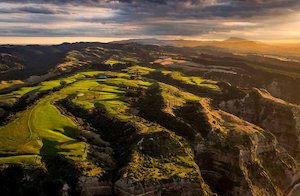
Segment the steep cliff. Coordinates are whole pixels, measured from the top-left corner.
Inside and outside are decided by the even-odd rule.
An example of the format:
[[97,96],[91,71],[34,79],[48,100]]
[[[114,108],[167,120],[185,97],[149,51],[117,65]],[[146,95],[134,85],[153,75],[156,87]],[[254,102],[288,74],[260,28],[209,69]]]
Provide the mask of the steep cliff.
[[296,105],[291,104],[279,99],[272,97],[267,91],[258,89],[255,88],[247,92],[243,98],[230,100],[221,102],[220,105],[221,108],[231,113],[257,125],[265,129],[275,135],[277,139],[281,146],[285,148],[295,159],[300,160],[300,139],[299,135],[300,131],[300,115],[300,107]]

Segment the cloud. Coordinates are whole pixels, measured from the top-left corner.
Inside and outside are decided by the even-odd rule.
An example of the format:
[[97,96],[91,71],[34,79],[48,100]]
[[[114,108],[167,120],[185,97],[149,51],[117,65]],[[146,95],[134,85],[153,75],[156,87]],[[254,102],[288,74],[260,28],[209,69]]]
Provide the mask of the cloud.
[[249,22],[237,21],[229,21],[227,22],[226,22],[221,23],[225,26],[232,26],[247,27],[254,26],[258,26],[258,23]]
[[36,7],[24,6],[26,7],[22,7],[17,10],[17,11],[22,12],[36,14],[65,14],[68,12],[61,10],[56,10],[45,7]]
[[[143,36],[180,36],[184,37],[193,36],[206,36],[208,35],[219,36],[231,35],[238,31],[242,35],[260,39],[263,35],[256,33],[265,31],[271,33],[271,29],[279,28],[285,23],[285,28],[291,25],[291,21],[300,20],[297,14],[300,10],[300,1],[296,0],[143,0],[145,1],[137,0],[2,0],[0,3],[0,36],[71,36],[110,36],[114,37]],[[291,35],[290,32],[285,35]],[[276,34],[276,38],[280,35]]]
[[37,4],[18,4],[4,3],[0,3],[0,15],[1,13],[12,14],[24,13],[33,14],[48,14],[52,15],[59,14],[67,14],[67,11],[64,10],[57,7],[54,8],[53,6],[45,6]]
[[[129,19],[133,18],[130,16],[142,16],[140,17],[149,16],[160,16],[172,18],[173,17],[187,17],[192,18],[203,17],[207,18],[212,17],[230,17],[234,16],[239,17],[249,17],[273,14],[274,12],[279,13],[284,12],[288,9],[293,10],[299,10],[300,4],[299,0],[142,0],[144,1],[138,0],[54,0],[4,0],[0,2],[15,3],[20,3],[24,4],[28,3],[49,5],[51,4],[63,6],[66,5],[89,6],[115,9],[123,12],[123,16],[127,15]],[[39,8],[30,7],[22,10],[34,13],[53,13],[53,10],[48,10],[44,7],[37,7]]]

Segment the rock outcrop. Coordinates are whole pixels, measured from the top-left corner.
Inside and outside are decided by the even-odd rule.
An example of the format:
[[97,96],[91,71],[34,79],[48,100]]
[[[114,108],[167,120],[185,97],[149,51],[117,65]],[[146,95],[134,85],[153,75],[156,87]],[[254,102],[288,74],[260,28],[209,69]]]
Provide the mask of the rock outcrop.
[[211,129],[206,138],[195,143],[195,156],[197,163],[201,169],[202,175],[205,181],[213,190],[222,195],[224,194],[239,195],[243,194],[250,195],[282,195],[287,188],[293,184],[299,172],[299,164],[290,156],[286,150],[279,145],[275,137],[267,131],[253,124],[247,122],[229,113],[211,108],[208,102],[202,102],[203,112],[209,122]]
[[97,195],[108,196],[113,194],[112,190],[113,190],[112,186],[112,182],[108,181],[102,181],[98,178],[96,177],[89,177],[83,176],[79,178],[78,187],[81,191],[81,196],[93,196]]
[[224,101],[220,103],[220,108],[221,108],[245,120],[253,123],[261,127],[275,135],[277,139],[281,146],[285,148],[292,156],[298,160],[300,160],[300,107],[286,102],[280,99],[275,98],[270,95],[267,91],[258,89],[252,89],[243,98]]

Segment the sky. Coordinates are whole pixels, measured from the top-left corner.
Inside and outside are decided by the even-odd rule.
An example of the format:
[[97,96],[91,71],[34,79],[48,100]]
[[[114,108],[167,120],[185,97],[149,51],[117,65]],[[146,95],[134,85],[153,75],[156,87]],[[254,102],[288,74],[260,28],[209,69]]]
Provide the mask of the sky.
[[35,43],[44,44],[81,41],[101,41],[105,42],[133,38],[183,39],[196,40],[221,40],[230,37],[239,37],[254,40],[258,40],[270,42],[300,42],[300,0],[294,0],[0,0],[0,44],[22,44]]

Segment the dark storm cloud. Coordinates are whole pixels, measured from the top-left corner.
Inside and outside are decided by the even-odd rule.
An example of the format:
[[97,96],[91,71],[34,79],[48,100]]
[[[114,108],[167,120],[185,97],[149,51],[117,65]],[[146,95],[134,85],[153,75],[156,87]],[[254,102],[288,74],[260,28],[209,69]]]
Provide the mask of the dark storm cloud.
[[[76,23],[76,27],[56,28],[48,29],[29,26],[25,28],[12,26],[8,29],[0,30],[0,35],[20,35],[75,36],[79,35],[96,36],[100,35],[107,36],[138,35],[185,36],[207,34],[211,32],[226,32],[246,29],[244,30],[267,26],[269,24],[258,24],[252,25],[253,21],[268,20],[276,17],[280,17],[290,13],[297,13],[300,9],[300,0],[142,0],[36,0],[2,0],[0,3],[6,3],[5,6],[0,7],[0,24],[3,23],[17,24],[22,23],[41,24],[66,23]],[[108,9],[107,13],[99,14],[99,9]],[[234,21],[226,25],[222,25],[222,21]],[[20,13],[24,15],[21,17],[14,17]],[[84,8],[92,10],[82,12]],[[79,24],[85,24],[83,29]],[[211,23],[207,22],[209,19]]]
[[[168,17],[172,18],[181,17],[189,18],[206,17],[228,17],[232,16],[243,17],[249,17],[253,16],[273,14],[275,11],[278,12],[284,11],[288,9],[293,10],[293,9],[298,10],[300,6],[300,0],[146,0],[142,1],[138,0],[3,0],[2,2],[13,3],[11,2],[20,3],[39,3],[56,4],[60,5],[65,4],[70,4],[84,6],[93,6],[106,7],[114,9],[119,9],[126,14],[121,15],[124,17],[128,17],[128,19],[133,19],[138,16],[144,17],[145,16]],[[23,8],[23,11],[27,11],[33,13],[41,13],[50,14],[54,11],[44,8]]]
[[20,8],[16,11],[23,12],[37,14],[65,14],[68,12],[61,10],[56,10],[45,7],[33,7],[27,6],[25,7]]
[[264,0],[244,0],[246,1],[238,0],[232,0],[230,4],[210,6],[203,9],[202,8],[202,13],[211,16],[228,17],[235,16],[241,18],[253,17],[258,16],[271,16],[274,14],[284,14],[288,11],[294,11],[299,10],[300,6],[300,1],[294,0],[277,0],[279,1],[273,0],[275,1],[268,0],[262,1]]
[[67,14],[67,12],[63,10],[59,10],[53,9],[43,6],[27,6],[26,4],[23,6],[18,8],[14,8],[0,7],[0,13],[5,13],[9,14],[10,13],[14,14],[19,13],[39,14],[53,14],[51,15],[58,14]]

